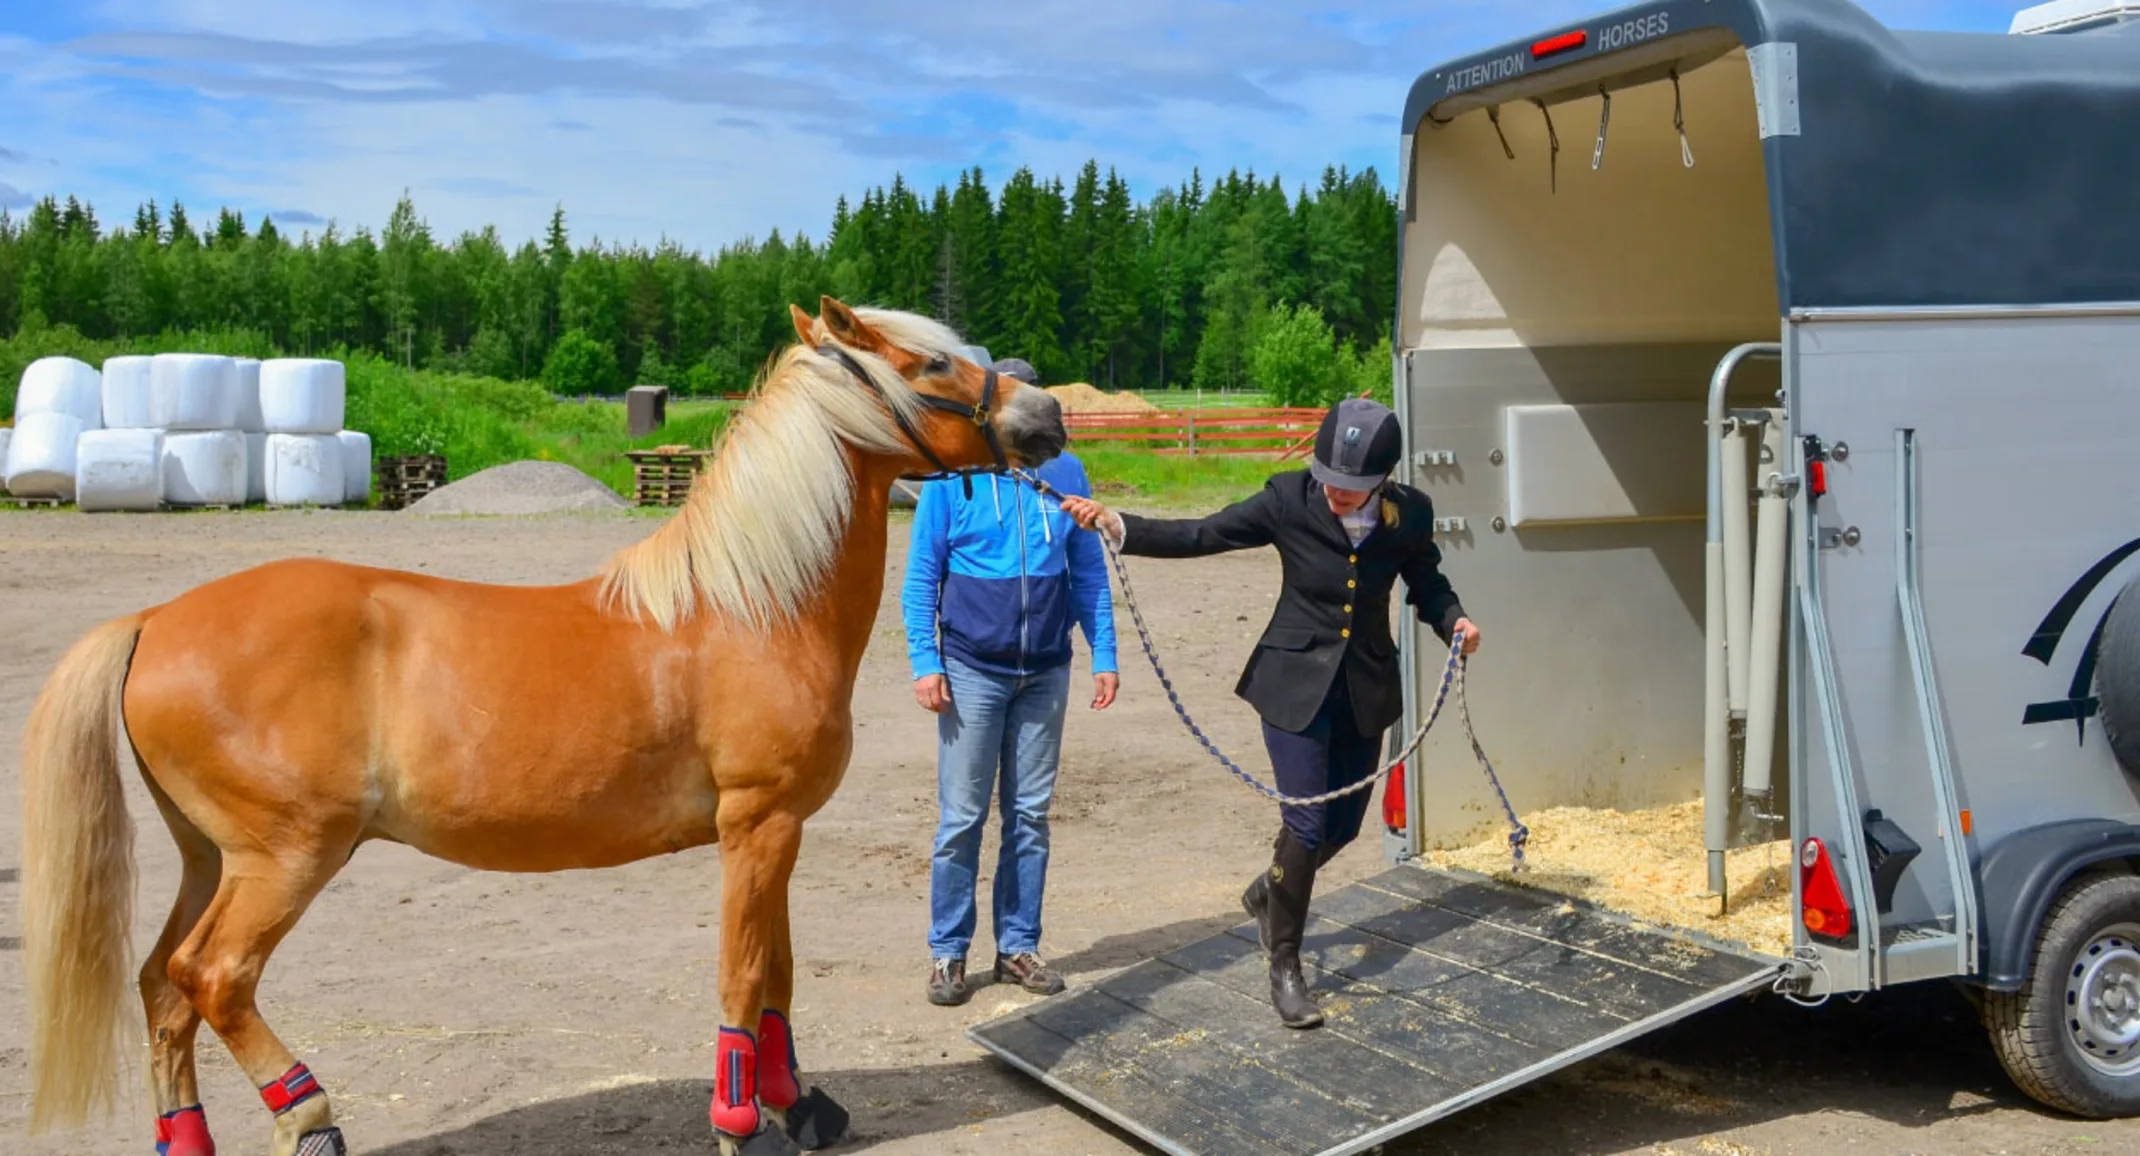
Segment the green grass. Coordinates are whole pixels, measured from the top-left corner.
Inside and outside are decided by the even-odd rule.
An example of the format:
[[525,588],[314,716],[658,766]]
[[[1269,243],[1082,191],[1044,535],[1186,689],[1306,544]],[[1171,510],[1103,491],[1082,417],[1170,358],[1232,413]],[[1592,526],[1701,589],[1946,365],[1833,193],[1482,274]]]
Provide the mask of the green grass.
[[1166,455],[1116,446],[1076,446],[1071,447],[1083,464],[1094,485],[1095,498],[1106,504],[1130,509],[1213,510],[1253,495],[1273,473],[1302,468],[1300,461],[1279,463],[1274,455]]
[[[629,497],[633,490],[633,471],[624,451],[673,444],[710,447],[738,405],[712,400],[671,400],[665,426],[647,438],[627,438],[625,406],[619,402],[558,400],[538,382],[511,382],[465,374],[410,370],[371,353],[338,351],[322,354],[345,362],[348,386],[345,427],[369,434],[377,457],[443,452],[453,481],[506,462],[531,459],[564,462]],[[1072,447],[1084,463],[1102,501],[1132,509],[1211,510],[1253,494],[1273,472],[1300,467],[1298,463],[1279,464],[1274,456],[1174,455],[1098,443]],[[0,341],[0,369],[11,386],[25,364],[39,356],[69,355],[99,367],[111,355],[182,350],[273,357],[278,353],[251,334],[170,334],[128,341],[89,341],[61,327]],[[1261,405],[1266,401],[1260,394],[1203,394],[1202,405]],[[1171,407],[1199,403],[1193,390],[1147,394],[1154,403]]]

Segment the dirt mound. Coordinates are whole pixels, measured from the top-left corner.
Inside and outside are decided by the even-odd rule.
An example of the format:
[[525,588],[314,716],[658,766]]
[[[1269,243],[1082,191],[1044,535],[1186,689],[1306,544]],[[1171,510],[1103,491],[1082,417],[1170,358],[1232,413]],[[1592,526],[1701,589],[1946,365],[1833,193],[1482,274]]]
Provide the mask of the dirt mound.
[[1155,412],[1158,408],[1131,391],[1108,393],[1085,383],[1074,383],[1065,385],[1048,387],[1047,392],[1056,397],[1065,413],[1093,412],[1104,413],[1120,412],[1125,413]]
[[429,515],[523,515],[625,509],[630,504],[606,485],[562,462],[518,461],[490,468],[435,490],[406,508],[413,513]]

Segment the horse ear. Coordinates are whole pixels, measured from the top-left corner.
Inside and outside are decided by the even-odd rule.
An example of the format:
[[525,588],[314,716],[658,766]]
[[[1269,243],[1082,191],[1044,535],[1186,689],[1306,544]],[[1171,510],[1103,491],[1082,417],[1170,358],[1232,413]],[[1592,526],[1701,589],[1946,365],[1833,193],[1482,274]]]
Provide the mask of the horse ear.
[[813,320],[808,314],[797,305],[791,304],[791,315],[798,341],[806,345],[813,343],[814,339],[812,334]]
[[820,318],[829,329],[834,337],[843,344],[860,349],[875,351],[883,345],[881,337],[845,304],[828,295],[821,297]]

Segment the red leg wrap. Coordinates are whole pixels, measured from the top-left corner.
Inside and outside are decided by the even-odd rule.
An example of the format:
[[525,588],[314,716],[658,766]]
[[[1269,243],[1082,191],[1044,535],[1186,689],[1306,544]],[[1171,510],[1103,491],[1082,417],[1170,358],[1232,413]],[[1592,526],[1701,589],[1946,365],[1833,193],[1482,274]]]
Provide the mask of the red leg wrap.
[[778,1011],[764,1010],[761,1015],[758,1050],[758,1087],[760,1100],[768,1107],[784,1110],[794,1105],[801,1097],[791,1029],[786,1018]]
[[719,1132],[738,1138],[754,1135],[760,1126],[756,1097],[756,1085],[759,1066],[758,1050],[751,1034],[741,1029],[722,1027],[720,1031],[717,1053],[715,1087],[711,1115],[712,1124]]
[[156,1130],[158,1156],[215,1156],[215,1147],[206,1125],[202,1106],[194,1105],[159,1117]]
[[259,1089],[263,1101],[273,1113],[280,1115],[296,1104],[324,1093],[305,1064],[298,1063],[276,1081]]

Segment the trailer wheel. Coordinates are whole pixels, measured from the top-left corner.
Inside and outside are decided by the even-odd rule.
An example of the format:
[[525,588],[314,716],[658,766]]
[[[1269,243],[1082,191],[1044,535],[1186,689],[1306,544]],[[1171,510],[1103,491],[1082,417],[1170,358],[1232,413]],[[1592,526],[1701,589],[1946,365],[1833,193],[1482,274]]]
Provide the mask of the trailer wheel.
[[2018,993],[1987,992],[1983,1018],[2003,1067],[2022,1091],[2043,1104],[2087,1119],[2140,1115],[2140,876],[2117,873],[2085,876],[2072,882],[2053,904],[2039,929],[2027,979]]
[[2099,702],[2099,718],[2116,760],[2129,775],[2140,776],[2140,579],[2136,579],[2123,590],[2106,615],[2097,652],[2096,690]]

